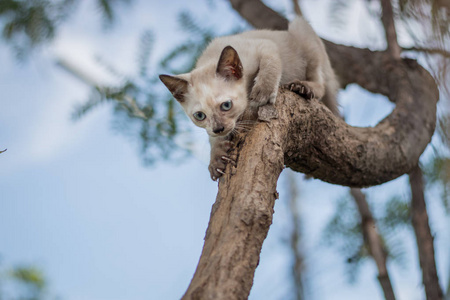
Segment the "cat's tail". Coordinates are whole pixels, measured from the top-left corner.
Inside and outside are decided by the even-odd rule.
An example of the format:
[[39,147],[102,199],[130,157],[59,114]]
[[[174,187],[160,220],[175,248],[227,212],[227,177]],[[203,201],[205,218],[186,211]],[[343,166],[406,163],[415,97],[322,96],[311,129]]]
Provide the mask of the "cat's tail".
[[[302,16],[298,16],[289,24],[288,31],[298,42],[298,46],[302,48],[302,55],[307,55],[311,61],[312,60],[317,59],[317,67],[321,69],[316,71],[321,73],[321,77],[323,78],[325,87],[325,93],[321,100],[335,115],[339,116],[339,112],[336,98],[339,87],[339,83],[330,64],[329,59],[324,44],[307,21]],[[311,78],[307,78],[307,80],[311,80]]]
[[313,36],[317,36],[316,35],[313,29],[310,25],[303,17],[304,16],[297,16],[294,20],[290,22],[288,27],[288,31],[296,37],[301,38],[308,34],[309,37]]

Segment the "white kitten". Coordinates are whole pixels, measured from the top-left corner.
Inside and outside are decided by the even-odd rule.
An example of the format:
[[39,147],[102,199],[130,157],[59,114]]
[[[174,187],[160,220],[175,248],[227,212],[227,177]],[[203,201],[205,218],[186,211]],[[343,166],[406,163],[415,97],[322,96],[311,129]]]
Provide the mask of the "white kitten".
[[317,98],[322,100],[334,113],[338,114],[335,97],[337,92],[338,85],[323,44],[311,27],[304,19],[300,17],[291,22],[287,31],[254,30],[235,35],[216,38],[210,43],[198,60],[195,68],[189,73],[174,76],[160,75],[161,80],[176,98],[195,125],[206,129],[210,137],[211,147],[211,160],[209,168],[213,181],[223,174],[226,165],[231,159],[226,155],[232,144],[227,139],[246,109],[250,106],[256,107],[275,102],[279,85],[284,85],[307,99]]

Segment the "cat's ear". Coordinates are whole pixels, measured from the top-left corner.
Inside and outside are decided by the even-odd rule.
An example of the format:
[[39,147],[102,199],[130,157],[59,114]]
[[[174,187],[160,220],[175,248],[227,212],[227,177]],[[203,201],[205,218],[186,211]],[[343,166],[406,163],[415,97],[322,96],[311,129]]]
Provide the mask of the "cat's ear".
[[187,92],[188,88],[188,81],[179,77],[167,75],[159,75],[160,80],[162,81],[172,94],[176,100],[180,102],[184,102],[185,100],[185,96]]
[[242,78],[243,74],[243,68],[238,54],[234,48],[230,46],[226,46],[223,50],[220,57],[217,67],[216,72],[219,75],[223,77],[227,80],[238,80]]

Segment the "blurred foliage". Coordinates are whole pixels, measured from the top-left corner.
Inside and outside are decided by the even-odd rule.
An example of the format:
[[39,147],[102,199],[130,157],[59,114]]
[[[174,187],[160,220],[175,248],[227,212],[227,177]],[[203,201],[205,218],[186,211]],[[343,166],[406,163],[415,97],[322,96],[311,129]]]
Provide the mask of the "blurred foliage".
[[[116,86],[96,86],[92,89],[91,96],[86,102],[76,108],[73,115],[74,119],[79,119],[101,103],[108,102],[114,106],[114,128],[125,135],[140,143],[141,155],[144,164],[149,165],[160,159],[169,159],[173,160],[186,154],[189,145],[180,146],[180,142],[176,143],[177,138],[184,134],[188,134],[187,119],[182,111],[180,106],[168,91],[158,92],[162,86],[157,74],[161,73],[172,74],[179,74],[191,71],[194,67],[197,59],[209,43],[216,35],[213,28],[199,25],[194,16],[187,11],[179,13],[178,20],[180,28],[187,33],[187,38],[164,55],[150,73],[149,67],[152,50],[155,40],[151,31],[145,31],[140,40],[136,74],[131,76],[122,74],[109,65],[102,63],[105,68],[112,74],[122,79],[123,83]],[[238,32],[239,27],[228,33],[231,34]]]
[[[122,74],[106,63],[101,63],[105,68],[118,78],[119,83],[115,85],[101,86],[91,82],[86,82],[93,86],[90,96],[87,101],[77,106],[73,114],[73,119],[78,119],[99,105],[105,103],[111,104],[114,109],[113,128],[140,143],[142,158],[145,164],[151,164],[160,159],[171,159],[187,151],[181,151],[175,142],[175,138],[186,131],[187,126],[182,126],[186,119],[180,116],[180,108],[171,95],[165,90],[161,93],[161,86],[156,73],[167,73],[176,74],[188,72],[194,67],[196,60],[206,46],[214,37],[215,33],[212,28],[199,25],[194,17],[188,12],[179,13],[178,22],[182,30],[187,33],[187,38],[164,56],[152,72],[148,71],[152,51],[155,40],[153,33],[149,30],[143,33],[140,41],[137,59],[138,71],[131,76]],[[33,50],[52,41],[56,35],[59,26],[73,15],[79,2],[72,0],[51,1],[47,0],[1,0],[0,5],[0,25],[3,29],[3,37],[13,49],[19,59],[27,58]],[[117,16],[117,8],[119,4],[130,4],[132,0],[96,0],[96,6],[101,13],[106,25],[112,24]]]
[[110,73],[122,79],[122,83],[116,86],[95,86],[92,90],[91,97],[84,103],[76,108],[73,115],[74,119],[79,119],[101,103],[108,102],[114,106],[114,128],[118,131],[140,143],[142,161],[147,165],[152,164],[159,159],[175,159],[186,154],[186,150],[180,147],[175,141],[180,134],[187,133],[186,119],[180,107],[168,91],[159,92],[161,85],[157,73],[181,74],[190,71],[203,50],[215,35],[213,29],[199,26],[193,16],[187,12],[182,12],[177,19],[181,29],[187,33],[188,38],[168,52],[159,62],[152,72],[148,72],[153,45],[155,41],[151,31],[144,32],[140,40],[136,74],[132,76],[122,74],[109,65],[102,63]]
[[[56,35],[57,30],[62,23],[68,20],[71,14],[73,14],[80,1],[70,0],[61,0],[57,1],[45,0],[0,0],[0,26],[2,29],[2,37],[12,48],[18,59],[25,59],[35,49],[52,41]],[[112,24],[116,15],[114,8],[121,2],[128,4],[132,0],[97,0],[97,5],[105,21],[105,24]]]
[[182,30],[190,34],[190,38],[170,51],[160,62],[161,68],[171,74],[179,74],[188,72],[194,68],[197,59],[201,54],[203,50],[207,45],[215,36],[214,32],[209,28],[202,27],[193,19],[195,18],[186,11],[179,14],[178,18],[178,22]]
[[367,259],[369,252],[364,242],[360,219],[355,203],[347,197],[344,197],[337,200],[334,215],[331,217],[323,231],[323,240],[327,246],[335,247],[340,254],[344,256],[346,263],[347,275],[350,282],[354,282],[357,277],[359,266]]
[[103,17],[105,26],[109,26],[112,25],[116,18],[117,12],[116,13],[117,8],[120,4],[124,4],[129,5],[134,0],[96,0],[96,2],[98,9],[101,13]]
[[[364,238],[362,228],[361,217],[350,193],[348,196],[338,199],[336,205],[334,214],[330,219],[324,229],[322,238],[324,243],[329,246],[336,248],[339,253],[345,258],[348,280],[353,283],[357,277],[360,266],[370,257],[370,253],[368,245]],[[393,197],[376,210],[371,207],[371,211],[380,211],[380,217],[374,217],[381,238],[389,259],[401,266],[405,266],[405,249],[400,236],[400,232],[402,228],[410,229],[411,221],[409,202],[405,201],[400,197]]]
[[437,155],[433,157],[433,159],[422,167],[424,174],[426,182],[429,186],[433,186],[437,187],[440,191],[441,195],[442,204],[446,210],[447,214],[450,214],[450,157],[446,157]]
[[0,270],[0,300],[41,300],[56,299],[56,297],[50,295],[48,291],[48,282],[42,270],[34,266],[27,266],[23,265],[21,266],[17,266],[10,269],[4,269]]
[[394,196],[388,200],[384,206],[384,214],[378,221],[384,230],[382,231],[391,232],[396,230],[400,227],[403,226],[407,227],[411,225],[411,212],[410,203],[404,200],[399,196]]
[[[345,257],[347,264],[347,272],[350,282],[353,282],[356,277],[359,267],[369,256],[368,246],[365,242],[362,231],[361,217],[351,195],[338,200],[333,215],[327,224],[323,232],[323,241],[329,246],[336,248],[340,254]],[[379,202],[370,207],[372,212],[379,212],[378,216],[374,215],[378,231],[383,241],[389,259],[401,266],[406,266],[404,253],[406,252],[400,235],[402,229],[412,231],[410,202],[404,197],[394,195],[382,205]],[[441,191],[442,204],[448,215],[450,212],[449,202],[450,188],[450,158],[438,152],[431,160],[422,166],[427,189],[434,187]]]

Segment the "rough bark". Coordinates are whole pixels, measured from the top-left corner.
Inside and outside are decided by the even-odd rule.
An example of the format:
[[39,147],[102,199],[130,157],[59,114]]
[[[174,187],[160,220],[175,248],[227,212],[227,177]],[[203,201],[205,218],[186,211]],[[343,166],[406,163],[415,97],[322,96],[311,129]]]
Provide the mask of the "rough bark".
[[331,183],[355,187],[361,187],[379,184],[393,179],[407,172],[416,165],[421,154],[430,140],[435,127],[437,92],[434,82],[427,72],[413,61],[399,62],[386,65],[380,64],[378,72],[383,72],[390,80],[389,94],[396,103],[396,107],[391,114],[373,128],[361,128],[351,127],[341,120],[329,114],[329,111],[322,106],[317,106],[315,111],[311,112],[312,105],[296,110],[294,106],[286,108],[292,111],[293,122],[296,126],[289,125],[292,130],[286,150],[285,162],[287,166],[296,171],[302,172]]
[[386,264],[387,253],[384,247],[374,219],[365,196],[360,189],[352,188],[351,193],[357,205],[361,218],[364,239],[368,246],[370,253],[376,264],[378,271],[378,278],[386,300],[395,300],[395,296],[389,276]]
[[236,167],[228,165],[225,176],[220,179],[218,195],[212,213],[201,258],[193,279],[183,299],[245,299],[249,293],[262,244],[270,226],[276,192],[276,182],[284,164],[291,166],[312,166],[310,174],[330,182],[349,185],[368,185],[380,183],[380,179],[387,181],[409,171],[410,160],[417,161],[418,157],[405,157],[406,153],[415,153],[404,149],[402,159],[394,160],[393,152],[400,151],[396,140],[391,140],[402,129],[401,124],[390,124],[385,120],[381,125],[384,130],[377,128],[356,128],[348,125],[317,101],[307,101],[288,91],[281,90],[275,107],[268,106],[261,109],[261,119],[242,141],[238,142],[235,150],[238,156]]
[[183,299],[246,299],[251,289],[255,269],[258,265],[261,248],[272,221],[274,201],[278,196],[276,189],[276,183],[284,165],[282,145],[287,131],[277,122],[258,124],[248,135],[245,140],[240,140],[237,144],[238,163],[236,167],[227,166],[227,174],[220,178],[219,185],[219,191],[212,212],[201,257],[192,281]]
[[423,175],[419,166],[416,166],[409,174],[411,190],[411,204],[412,222],[417,242],[420,265],[422,272],[423,283],[425,287],[426,299],[429,300],[443,300],[443,293],[439,283],[436,267],[433,242],[433,236],[432,236],[428,221],[428,217],[424,195]]
[[[377,185],[395,178],[409,171],[417,164],[419,157],[431,139],[435,127],[436,107],[438,92],[432,77],[413,60],[393,60],[384,52],[378,52],[339,45],[324,40],[333,66],[343,86],[354,82],[370,91],[384,94],[397,105],[394,111],[374,128],[358,128],[350,126],[334,115],[323,105],[315,100],[307,101],[287,91],[280,91],[275,107],[267,106],[260,109],[260,122],[236,144],[237,166],[227,166],[226,173],[219,181],[219,191],[212,212],[201,257],[192,281],[183,299],[246,299],[250,291],[261,248],[272,220],[273,204],[277,196],[276,183],[283,165],[331,183],[355,187]],[[232,7],[257,28],[287,29],[287,21],[258,0],[230,0]]]

